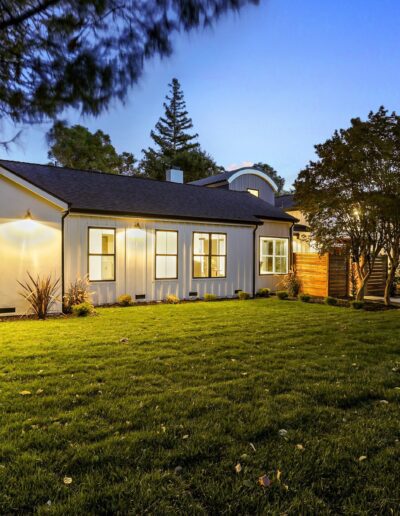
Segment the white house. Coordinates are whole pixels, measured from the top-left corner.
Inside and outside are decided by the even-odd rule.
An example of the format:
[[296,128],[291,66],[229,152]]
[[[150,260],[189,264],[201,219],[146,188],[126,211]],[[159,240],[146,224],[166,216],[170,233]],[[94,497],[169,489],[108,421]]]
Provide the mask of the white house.
[[[168,182],[18,162],[0,160],[0,314],[24,314],[28,307],[20,294],[18,282],[26,279],[27,272],[35,276],[51,274],[61,282],[60,300],[71,282],[88,274],[95,304],[114,303],[121,294],[130,294],[134,299],[148,301],[164,299],[170,293],[183,299],[212,293],[222,297],[234,296],[240,289],[253,294],[261,287],[277,288],[280,280],[290,267],[292,227],[296,219],[274,205],[275,184],[267,175],[253,168],[239,170],[213,176],[219,183],[202,180],[193,184],[183,184],[181,171],[171,171]],[[54,310],[62,310],[60,301]]]

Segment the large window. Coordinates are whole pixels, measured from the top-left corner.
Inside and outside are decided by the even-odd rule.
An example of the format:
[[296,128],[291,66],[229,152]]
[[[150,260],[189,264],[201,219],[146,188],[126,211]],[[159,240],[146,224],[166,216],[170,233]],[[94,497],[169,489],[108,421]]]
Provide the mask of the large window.
[[155,279],[176,279],[178,276],[178,232],[174,231],[156,230],[156,243],[155,250],[156,248],[155,261]]
[[247,192],[255,196],[255,197],[259,197],[259,190],[257,189],[247,188]]
[[218,233],[206,233],[195,232],[193,235],[193,278],[221,278],[226,277],[226,234]]
[[288,270],[288,239],[273,238],[267,237],[260,237],[260,266],[259,271],[260,275],[271,274],[287,274]]
[[111,228],[93,228],[89,228],[89,255],[88,257],[89,281],[115,281],[115,229]]

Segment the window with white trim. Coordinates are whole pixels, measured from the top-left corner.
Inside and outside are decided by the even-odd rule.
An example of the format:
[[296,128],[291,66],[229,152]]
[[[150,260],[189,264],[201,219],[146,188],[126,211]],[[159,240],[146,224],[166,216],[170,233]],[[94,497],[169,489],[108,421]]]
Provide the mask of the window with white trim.
[[288,274],[288,239],[265,237],[260,237],[260,262],[259,273],[260,275],[273,274]]
[[178,276],[178,232],[174,230],[156,230],[156,243],[155,247],[156,251],[155,256],[155,279],[176,279]]
[[88,245],[89,254],[88,259],[88,272],[90,281],[115,281],[115,228],[98,228],[90,227],[88,235],[89,240]]

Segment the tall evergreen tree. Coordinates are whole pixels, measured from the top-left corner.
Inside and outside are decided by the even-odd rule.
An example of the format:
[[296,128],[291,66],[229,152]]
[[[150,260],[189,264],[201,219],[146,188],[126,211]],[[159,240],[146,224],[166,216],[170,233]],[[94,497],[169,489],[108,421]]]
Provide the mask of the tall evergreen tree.
[[[171,94],[166,96],[167,102],[164,102],[165,115],[159,119],[155,127],[150,134],[152,139],[158,147],[156,153],[165,157],[174,159],[178,152],[188,151],[199,148],[199,144],[194,141],[198,136],[198,133],[192,135],[187,132],[194,127],[192,120],[188,115],[183,93],[178,79],[174,78],[169,85]],[[149,151],[154,150],[150,148]]]
[[178,79],[174,78],[169,85],[170,94],[166,96],[166,101],[163,105],[166,113],[159,120],[150,135],[155,144],[155,148],[150,147],[143,151],[144,157],[141,163],[141,170],[144,175],[160,180],[165,179],[165,170],[171,167],[178,167],[184,170],[186,181],[190,181],[216,173],[219,169],[212,158],[200,148],[200,144],[196,140],[199,135],[188,132],[193,128],[193,123],[187,112],[183,93]]

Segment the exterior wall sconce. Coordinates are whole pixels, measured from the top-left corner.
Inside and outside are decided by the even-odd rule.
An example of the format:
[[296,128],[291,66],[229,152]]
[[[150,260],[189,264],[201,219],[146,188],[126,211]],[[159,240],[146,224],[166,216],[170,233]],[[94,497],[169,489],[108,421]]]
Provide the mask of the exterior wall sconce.
[[24,217],[25,220],[32,220],[32,215],[30,210],[28,209],[25,214]]

